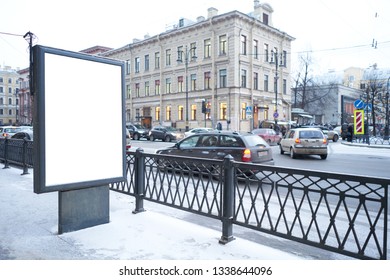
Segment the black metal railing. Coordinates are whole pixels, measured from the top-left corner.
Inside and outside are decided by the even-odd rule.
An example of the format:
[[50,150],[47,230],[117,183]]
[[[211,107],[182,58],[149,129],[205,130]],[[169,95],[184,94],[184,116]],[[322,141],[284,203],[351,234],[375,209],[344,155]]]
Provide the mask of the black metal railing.
[[[388,191],[390,179],[323,172],[236,162],[229,155],[223,160],[197,159],[144,153],[142,149],[127,153],[126,181],[109,185],[112,190],[134,196],[136,200],[134,214],[144,211],[143,201],[146,200],[220,220],[222,224],[221,244],[233,240],[233,226],[236,225],[306,244],[359,259],[387,259],[388,215],[389,196]],[[12,139],[0,139],[0,158],[6,169],[11,164],[22,166],[24,170],[23,174],[28,173],[28,167],[33,167],[33,148],[32,141]]]
[[8,168],[10,164],[21,166],[23,169],[23,174],[28,174],[28,168],[33,166],[33,141],[28,140],[24,139],[14,139],[0,138],[0,159],[4,164],[4,168]]
[[111,184],[110,189],[134,196],[136,200],[135,213],[144,211],[143,201],[146,200],[217,219],[222,221],[222,234],[220,242],[225,243],[233,240],[233,225],[237,225],[356,258],[363,259],[387,259],[388,211],[388,195],[389,179],[295,169],[235,162],[229,155],[224,161],[167,156],[143,153],[142,148],[128,154],[127,182]]

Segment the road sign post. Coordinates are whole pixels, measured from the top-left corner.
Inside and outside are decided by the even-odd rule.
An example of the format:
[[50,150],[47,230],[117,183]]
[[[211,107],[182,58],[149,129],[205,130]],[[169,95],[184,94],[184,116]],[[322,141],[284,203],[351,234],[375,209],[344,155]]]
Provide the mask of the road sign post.
[[364,134],[364,110],[354,110],[354,134],[356,134],[360,135]]

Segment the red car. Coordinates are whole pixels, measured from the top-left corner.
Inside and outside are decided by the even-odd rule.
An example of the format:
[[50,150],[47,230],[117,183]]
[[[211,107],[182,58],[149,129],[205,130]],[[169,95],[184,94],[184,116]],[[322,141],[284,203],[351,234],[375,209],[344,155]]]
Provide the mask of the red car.
[[261,137],[270,145],[277,145],[279,144],[282,137],[281,135],[276,133],[275,130],[268,128],[258,128],[260,129],[255,129],[251,132]]

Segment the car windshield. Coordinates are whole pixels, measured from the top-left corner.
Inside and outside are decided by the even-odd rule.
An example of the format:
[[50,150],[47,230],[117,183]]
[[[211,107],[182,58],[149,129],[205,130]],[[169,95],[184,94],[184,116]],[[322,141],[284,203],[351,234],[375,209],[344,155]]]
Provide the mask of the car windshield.
[[177,131],[175,128],[171,127],[165,127],[167,131],[173,131],[173,132]]
[[259,146],[267,146],[267,144],[265,140],[257,135],[249,135],[245,137],[246,142],[247,142],[250,147]]
[[139,129],[145,129],[145,127],[141,125],[137,124],[134,125],[134,126]]
[[21,130],[20,128],[6,128],[5,127],[4,132],[11,133],[15,133]]
[[308,131],[300,131],[299,136],[299,138],[308,139],[322,139],[323,137],[322,133],[318,130],[310,130]]

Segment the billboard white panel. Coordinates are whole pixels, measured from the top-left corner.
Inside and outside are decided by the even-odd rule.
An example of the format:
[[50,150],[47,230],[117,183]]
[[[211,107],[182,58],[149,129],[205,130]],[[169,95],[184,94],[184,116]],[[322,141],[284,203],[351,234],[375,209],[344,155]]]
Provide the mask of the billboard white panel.
[[34,191],[38,193],[50,191],[73,189],[100,185],[125,180],[125,134],[124,111],[124,67],[122,62],[40,46],[34,46],[34,104],[35,108],[34,127],[36,137],[34,141]]

